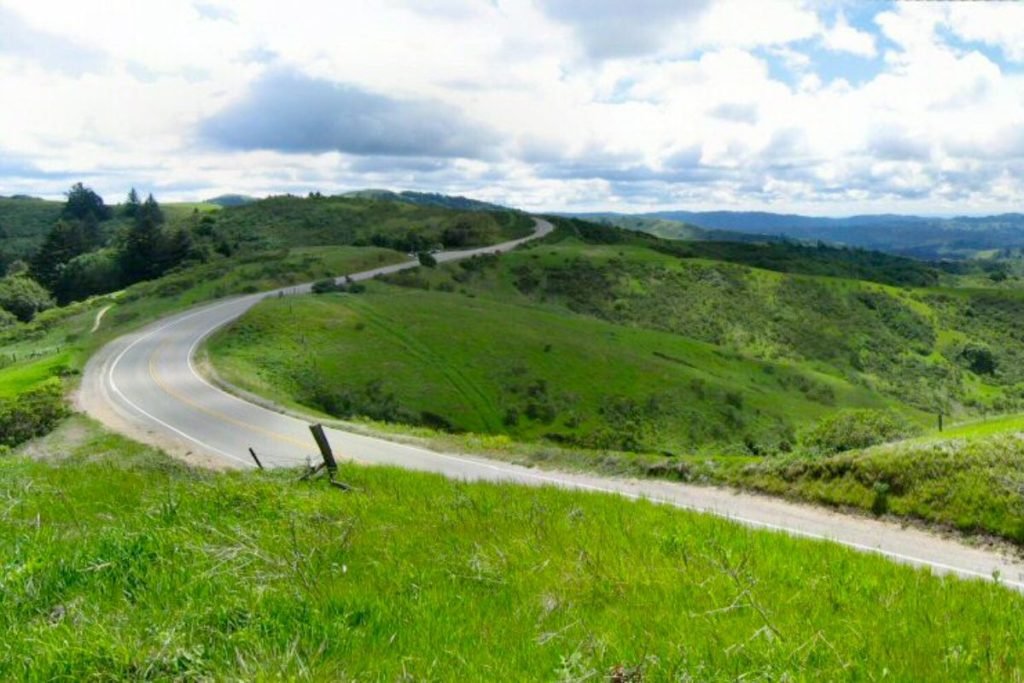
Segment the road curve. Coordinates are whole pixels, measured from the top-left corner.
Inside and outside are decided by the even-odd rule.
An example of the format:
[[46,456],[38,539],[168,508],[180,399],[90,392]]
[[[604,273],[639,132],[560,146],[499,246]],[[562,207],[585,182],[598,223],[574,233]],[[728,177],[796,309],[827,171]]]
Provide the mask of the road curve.
[[[226,299],[162,319],[137,332],[116,339],[98,351],[88,363],[76,398],[79,408],[114,429],[200,463],[218,467],[253,467],[247,448],[253,447],[267,466],[297,466],[317,451],[305,421],[253,404],[213,386],[195,369],[194,354],[203,340],[266,297],[309,292],[309,284]],[[935,572],[987,579],[998,576],[1000,583],[1024,591],[1024,562],[992,550],[968,546],[921,530],[755,495],[655,480],[636,480],[538,470],[478,457],[445,453],[330,428],[329,437],[339,456],[367,464],[383,464],[442,474],[457,479],[496,481],[615,493],[631,499],[644,498],[688,509],[715,514],[749,526],[835,542],[855,549],[881,554],[899,562],[931,568]],[[502,252],[549,233],[553,228],[549,222],[536,218],[536,231],[529,237],[477,250],[437,253],[438,261],[452,261],[478,254]],[[413,267],[418,264],[412,261],[351,275],[357,281]]]

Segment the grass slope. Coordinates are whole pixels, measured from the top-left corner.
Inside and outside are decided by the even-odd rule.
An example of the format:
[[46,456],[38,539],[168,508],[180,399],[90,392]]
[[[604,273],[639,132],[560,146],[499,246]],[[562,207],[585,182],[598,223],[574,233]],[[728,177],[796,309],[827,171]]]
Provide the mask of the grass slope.
[[0,458],[0,636],[0,678],[11,680],[161,679],[614,680],[1014,680],[1024,675],[1024,598],[995,585],[942,578],[828,544],[746,529],[726,521],[604,495],[459,482],[388,469],[344,467],[341,475],[359,489],[353,494],[296,482],[290,473],[215,474],[191,470],[77,418],[31,449],[32,455],[60,455],[60,462]]
[[785,365],[739,358],[709,345],[664,332],[616,325],[554,308],[374,284],[368,294],[323,296],[267,301],[209,342],[214,365],[227,381],[286,403],[301,403],[345,418],[360,413],[376,418],[482,433],[504,433],[521,440],[542,438],[585,447],[683,452],[715,443],[718,453],[729,444],[768,451],[794,441],[794,430],[832,410],[831,404],[874,407],[887,405],[882,397],[843,381]]
[[[395,276],[362,295],[333,295],[262,304],[211,342],[212,359],[229,381],[292,405],[302,405],[340,416],[365,415],[378,419],[508,436],[522,443],[502,444],[471,436],[442,438],[447,442],[512,460],[732,485],[813,502],[903,517],[1024,542],[1024,486],[1019,413],[979,419],[980,414],[1020,409],[1024,344],[1017,322],[1024,313],[1024,295],[1014,291],[892,287],[859,281],[778,273],[704,259],[684,258],[634,244],[597,244],[565,238],[501,256]],[[955,410],[963,423],[898,445],[825,457],[785,449],[804,427],[840,407],[893,406],[919,425],[933,431],[934,409]],[[292,332],[296,320],[306,332],[297,339]]]
[[[934,523],[968,533],[1000,536],[1024,544],[1024,443],[1021,438],[1021,417],[997,425],[1010,432],[989,436],[980,431],[973,432],[973,438],[943,438],[931,437],[820,458],[795,457],[752,460],[745,463],[720,462],[715,469],[702,474],[715,481],[786,497],[880,514],[885,513]],[[971,428],[962,428],[960,433],[969,433]]]
[[[1011,291],[900,288],[847,279],[786,274],[704,259],[684,258],[635,244],[591,244],[565,238],[505,255],[389,278],[408,291],[376,290],[365,298],[335,297],[332,302],[268,302],[254,312],[215,342],[214,357],[231,380],[249,389],[344,416],[361,413],[376,418],[533,439],[541,437],[586,447],[686,451],[710,444],[740,446],[747,455],[786,451],[801,427],[838,408],[896,406],[911,420],[930,427],[938,409],[965,419],[1024,406],[1024,340],[1013,320],[1024,314],[1024,295]],[[292,335],[296,320],[306,330],[303,349]],[[304,381],[317,375],[320,386]]]
[[557,302],[572,310],[613,322],[662,330],[714,344],[748,357],[797,363],[870,387],[922,410],[969,413],[1004,412],[1024,408],[1024,338],[1014,321],[1024,314],[1024,293],[1019,291],[897,287],[843,278],[773,272],[732,263],[676,255],[637,245],[591,244],[571,238],[513,253],[468,282],[474,291],[502,297],[525,296],[534,301]]

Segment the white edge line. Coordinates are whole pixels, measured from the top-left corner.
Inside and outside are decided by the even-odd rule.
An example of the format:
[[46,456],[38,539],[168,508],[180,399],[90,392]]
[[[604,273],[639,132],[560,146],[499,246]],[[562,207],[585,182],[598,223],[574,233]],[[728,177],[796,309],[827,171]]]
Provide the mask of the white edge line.
[[210,450],[230,459],[250,467],[254,467],[254,464],[230,454],[199,439],[190,435],[146,411],[136,404],[123,393],[117,385],[114,379],[114,373],[121,359],[136,345],[168,327],[205,312],[225,306],[232,303],[237,303],[240,299],[236,298],[175,318],[143,335],[134,340],[116,356],[106,373],[109,385],[118,396],[129,406],[141,414],[160,425],[204,448]]

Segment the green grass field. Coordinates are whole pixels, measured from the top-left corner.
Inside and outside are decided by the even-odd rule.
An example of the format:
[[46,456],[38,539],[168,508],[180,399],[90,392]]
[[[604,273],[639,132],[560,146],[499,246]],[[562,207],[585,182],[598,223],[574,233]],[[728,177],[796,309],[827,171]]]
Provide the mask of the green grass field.
[[1024,598],[990,583],[942,578],[834,546],[741,527],[719,519],[603,495],[460,482],[390,469],[343,467],[342,477],[358,488],[354,494],[297,482],[291,472],[219,474],[188,469],[147,448],[104,432],[86,419],[75,418],[0,464],[0,676],[9,680],[369,680],[899,680],[1015,680],[1024,675]]

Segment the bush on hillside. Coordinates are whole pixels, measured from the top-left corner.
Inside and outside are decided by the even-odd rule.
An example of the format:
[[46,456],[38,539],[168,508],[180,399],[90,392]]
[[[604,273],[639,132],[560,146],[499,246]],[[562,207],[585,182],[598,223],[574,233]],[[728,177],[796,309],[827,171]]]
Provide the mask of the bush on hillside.
[[5,310],[24,322],[31,321],[36,314],[53,306],[54,302],[49,293],[34,280],[26,276],[18,275],[0,279],[0,308]]
[[801,438],[801,443],[805,449],[818,454],[833,454],[846,451],[865,448],[889,441],[911,436],[918,430],[893,411],[869,410],[843,410],[825,418],[804,433]]
[[402,407],[399,400],[393,392],[387,390],[381,380],[373,380],[360,387],[338,387],[329,383],[315,371],[305,373],[299,377],[303,402],[313,406],[335,417],[343,419],[362,417],[384,422],[418,425],[416,415]]
[[63,388],[60,382],[55,379],[12,399],[0,400],[0,447],[5,446],[12,447],[30,439],[49,433],[68,412],[64,401]]
[[334,279],[328,278],[315,282],[312,286],[311,291],[315,294],[323,294],[337,292],[356,294],[366,291],[366,286],[358,282],[351,281],[345,282],[336,282]]
[[340,291],[344,291],[344,285],[339,284],[332,278],[327,278],[314,282],[311,288],[312,293],[317,294],[325,294]]
[[75,257],[65,264],[54,286],[54,293],[61,304],[120,289],[125,281],[116,250],[108,248],[86,253]]
[[16,324],[19,320],[13,314],[1,308],[0,309],[0,331]]
[[997,367],[997,362],[991,348],[981,342],[967,341],[960,350],[957,358],[958,362],[976,375],[995,375]]

